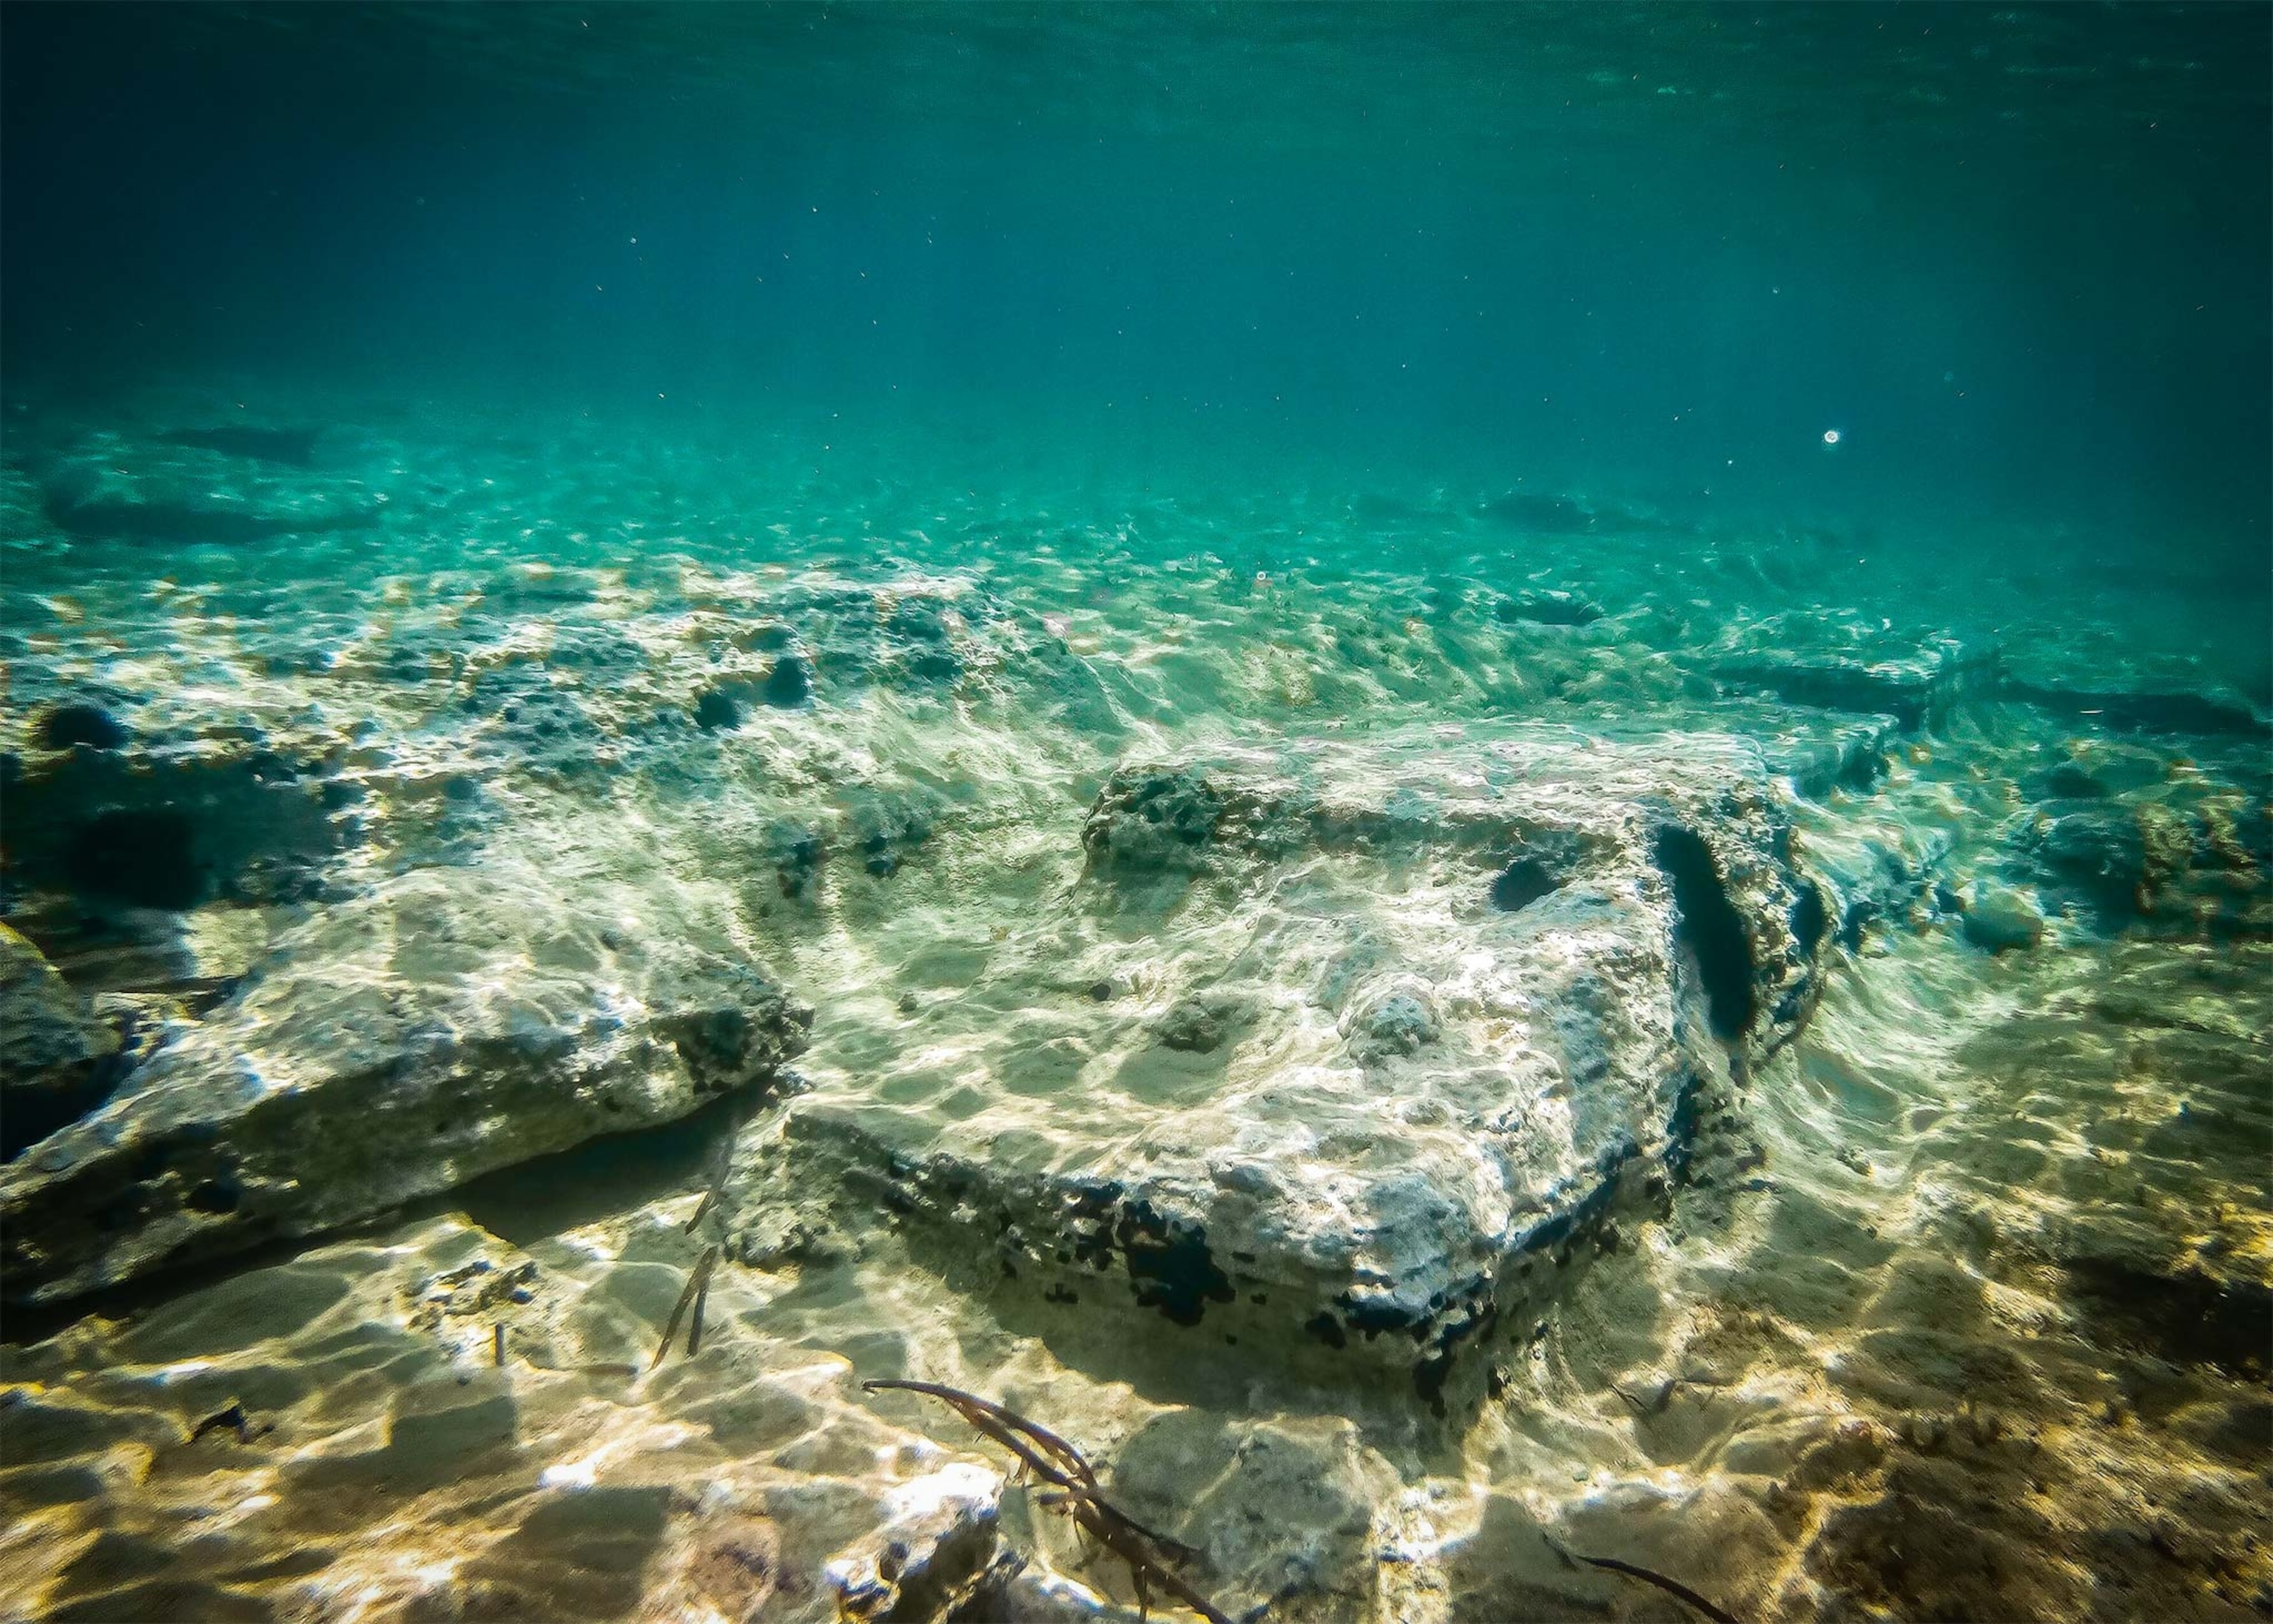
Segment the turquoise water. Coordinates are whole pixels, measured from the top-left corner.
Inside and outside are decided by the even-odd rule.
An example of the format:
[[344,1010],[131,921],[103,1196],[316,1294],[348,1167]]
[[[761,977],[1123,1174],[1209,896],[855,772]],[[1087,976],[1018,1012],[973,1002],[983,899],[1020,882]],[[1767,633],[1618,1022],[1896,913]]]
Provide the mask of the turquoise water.
[[[2262,5],[338,5],[11,6],[0,29],[0,1613],[34,1620],[1128,1620],[1152,1612],[1330,1624],[1551,1619],[2243,1619],[2273,1610],[2273,11]],[[941,1402],[912,1381],[1004,1403],[1077,1452]]]
[[456,400],[524,416],[594,415],[629,434],[786,436],[835,469],[888,470],[918,442],[976,482],[1001,482],[1023,464],[1126,486],[1579,490],[1698,524],[1844,522],[1906,539],[1984,528],[2216,565],[2262,587],[2268,442],[2265,17],[2261,8],[1815,7],[531,7],[44,8],[11,24],[8,89],[8,383],[19,400],[59,402],[170,377]]

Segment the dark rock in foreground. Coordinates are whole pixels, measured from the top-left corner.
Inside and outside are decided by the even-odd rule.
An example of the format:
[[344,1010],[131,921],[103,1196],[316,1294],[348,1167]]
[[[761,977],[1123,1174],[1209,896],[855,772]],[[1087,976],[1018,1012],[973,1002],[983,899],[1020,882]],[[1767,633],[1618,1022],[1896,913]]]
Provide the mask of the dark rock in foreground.
[[100,1020],[32,943],[5,924],[0,924],[0,1159],[11,1159],[25,1148],[90,1110],[109,1089],[110,1063],[121,1047],[117,1033]]

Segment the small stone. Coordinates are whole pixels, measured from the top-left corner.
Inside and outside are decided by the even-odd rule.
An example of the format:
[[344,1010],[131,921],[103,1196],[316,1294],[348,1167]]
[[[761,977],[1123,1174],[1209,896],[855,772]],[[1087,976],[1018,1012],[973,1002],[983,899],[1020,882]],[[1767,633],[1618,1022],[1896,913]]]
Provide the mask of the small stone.
[[1209,1054],[1222,1045],[1234,1011],[1220,998],[1197,996],[1181,1000],[1167,1012],[1156,1029],[1159,1040],[1164,1047],[1187,1052]]
[[1967,941],[1992,954],[2036,947],[2042,939],[2045,923],[2033,904],[2018,892],[1977,881],[1966,904],[1962,929]]
[[1441,1022],[1426,999],[1414,992],[1399,991],[1384,999],[1367,1014],[1363,1025],[1365,1040],[1360,1046],[1368,1053],[1377,1055],[1387,1053],[1413,1054],[1422,1047],[1437,1042],[1441,1036]]

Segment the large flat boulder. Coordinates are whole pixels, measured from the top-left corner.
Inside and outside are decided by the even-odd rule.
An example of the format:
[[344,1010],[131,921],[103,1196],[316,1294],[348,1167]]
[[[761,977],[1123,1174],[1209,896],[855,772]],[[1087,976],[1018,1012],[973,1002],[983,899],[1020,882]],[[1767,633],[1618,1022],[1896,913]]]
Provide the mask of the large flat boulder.
[[576,884],[574,862],[500,858],[476,866],[414,870],[314,916],[280,939],[236,995],[200,1021],[181,1020],[95,1113],[46,1138],[0,1171],[1,1260],[10,1296],[43,1301],[116,1283],[155,1268],[337,1226],[596,1135],[670,1121],[731,1090],[769,1081],[802,1046],[810,1014],[733,948],[731,932],[670,885]]
[[1708,1101],[1726,1096],[1803,1022],[1816,995],[1829,907],[1795,864],[1783,800],[1757,746],[1727,736],[1682,735],[1618,744],[1557,729],[1497,726],[1423,730],[1362,744],[1316,740],[1128,764],[1110,776],[1084,825],[1087,871],[1069,894],[994,930],[987,969],[911,1018],[896,1045],[870,1031],[859,1062],[789,1104],[743,1246],[777,1251],[782,1192],[824,1186],[866,1209],[879,1204],[965,1257],[986,1250],[1049,1302],[1121,1303],[1282,1355],[1407,1368],[1423,1398],[1438,1401],[1458,1346],[1551,1278],[1563,1254],[1654,1172],[1680,1168]]

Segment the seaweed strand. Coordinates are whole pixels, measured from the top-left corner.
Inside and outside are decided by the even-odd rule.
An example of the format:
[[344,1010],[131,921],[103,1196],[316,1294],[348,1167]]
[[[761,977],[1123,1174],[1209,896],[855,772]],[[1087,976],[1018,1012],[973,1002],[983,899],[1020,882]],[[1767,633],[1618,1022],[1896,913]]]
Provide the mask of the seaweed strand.
[[1094,1469],[1072,1444],[1051,1431],[1003,1406],[957,1388],[919,1381],[878,1379],[862,1382],[864,1391],[904,1390],[942,1401],[975,1430],[1012,1453],[1031,1474],[1053,1486],[1036,1499],[1045,1508],[1069,1516],[1077,1528],[1127,1564],[1143,1611],[1156,1587],[1210,1624],[1230,1624],[1230,1620],[1176,1572],[1171,1562],[1191,1560],[1196,1552],[1150,1530],[1102,1498]]
[[1647,1568],[1616,1558],[1589,1556],[1569,1550],[1550,1538],[1547,1543],[1566,1560],[1616,1573],[1657,1588],[1678,1599],[1715,1624],[1739,1624],[1734,1616],[1687,1585]]
[[686,1354],[691,1358],[699,1352],[709,1283],[706,1274],[694,1300],[689,1334],[686,1347]]

